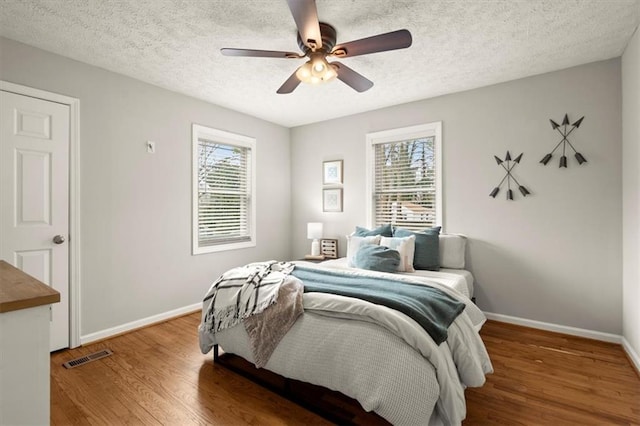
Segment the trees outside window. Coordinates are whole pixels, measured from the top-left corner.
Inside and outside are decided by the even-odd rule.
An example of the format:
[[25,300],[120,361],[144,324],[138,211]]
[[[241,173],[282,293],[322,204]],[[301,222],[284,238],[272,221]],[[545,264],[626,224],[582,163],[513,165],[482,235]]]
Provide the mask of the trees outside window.
[[368,175],[369,225],[373,227],[386,224],[413,230],[425,229],[440,224],[442,200],[440,154],[441,140],[441,123],[431,124],[368,134],[367,137],[369,154],[367,163]]
[[255,139],[193,124],[194,177],[193,182],[193,254],[255,246]]

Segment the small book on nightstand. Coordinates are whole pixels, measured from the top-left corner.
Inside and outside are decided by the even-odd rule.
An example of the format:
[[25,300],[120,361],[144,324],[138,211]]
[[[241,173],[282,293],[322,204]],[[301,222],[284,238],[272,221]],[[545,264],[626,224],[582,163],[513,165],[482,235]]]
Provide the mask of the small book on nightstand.
[[324,260],[325,256],[323,255],[305,255],[305,260]]

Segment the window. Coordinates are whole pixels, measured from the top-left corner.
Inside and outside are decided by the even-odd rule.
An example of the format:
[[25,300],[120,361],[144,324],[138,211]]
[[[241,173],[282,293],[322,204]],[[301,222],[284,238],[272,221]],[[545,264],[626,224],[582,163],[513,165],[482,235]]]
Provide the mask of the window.
[[367,134],[367,215],[368,225],[374,227],[387,224],[413,230],[419,230],[442,224],[441,131],[441,121],[428,124]]
[[193,254],[197,254],[255,246],[255,139],[194,124],[192,128],[193,172]]

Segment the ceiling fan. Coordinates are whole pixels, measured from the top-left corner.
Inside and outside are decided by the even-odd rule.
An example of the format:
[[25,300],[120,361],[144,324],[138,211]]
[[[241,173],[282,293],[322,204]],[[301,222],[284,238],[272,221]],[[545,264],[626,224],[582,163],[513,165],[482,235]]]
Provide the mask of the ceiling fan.
[[226,56],[258,57],[300,59],[306,57],[310,59],[294,72],[277,91],[279,95],[293,92],[301,82],[316,84],[322,83],[337,78],[358,92],[363,92],[373,87],[373,82],[338,61],[328,62],[327,57],[346,58],[373,53],[406,48],[412,45],[412,37],[409,31],[405,29],[395,31],[336,45],[336,31],[333,26],[318,21],[315,0],[287,0],[288,5],[298,29],[297,42],[303,54],[292,52],[246,49],[228,48],[221,49],[221,53]]

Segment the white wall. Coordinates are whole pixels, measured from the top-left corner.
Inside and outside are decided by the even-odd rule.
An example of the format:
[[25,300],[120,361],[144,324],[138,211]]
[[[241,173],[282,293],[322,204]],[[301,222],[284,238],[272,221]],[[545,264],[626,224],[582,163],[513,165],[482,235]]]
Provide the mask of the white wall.
[[[469,265],[476,279],[478,304],[484,311],[602,332],[621,335],[622,286],[621,103],[620,59],[613,59],[551,73],[292,129],[292,254],[297,257],[309,252],[309,243],[306,238],[305,223],[312,221],[324,222],[326,238],[340,238],[340,253],[345,254],[345,236],[357,225],[365,225],[365,133],[436,121],[443,122],[444,188],[444,228],[447,232],[467,234],[470,238]],[[560,122],[566,112],[572,122],[585,115],[581,126],[569,139],[589,161],[580,167],[572,156],[567,169],[558,169],[558,154],[547,167],[538,161],[560,141],[559,134],[552,130],[548,119]],[[322,160],[344,159],[344,213],[323,213],[321,202],[321,174]],[[504,174],[492,156],[504,156],[507,150],[516,155],[524,153],[522,163],[514,169],[516,178],[533,193],[524,200],[516,190],[515,201],[505,201],[504,190],[495,200],[488,196]],[[357,94],[346,92],[342,103]]]
[[[0,79],[80,99],[81,131],[81,336],[86,335],[194,304],[201,300],[213,280],[226,269],[251,261],[289,258],[290,246],[290,153],[288,129],[239,113],[219,107],[6,39],[0,38]],[[191,126],[193,122],[257,138],[257,248],[191,256]],[[157,141],[156,154],[147,154],[145,144],[147,140]]]
[[[623,148],[623,295],[624,299],[623,312],[623,336],[635,353],[636,358],[640,353],[640,35],[637,29],[635,34],[626,49],[622,58],[622,83],[623,93],[622,97]],[[637,358],[636,363],[640,362]]]

